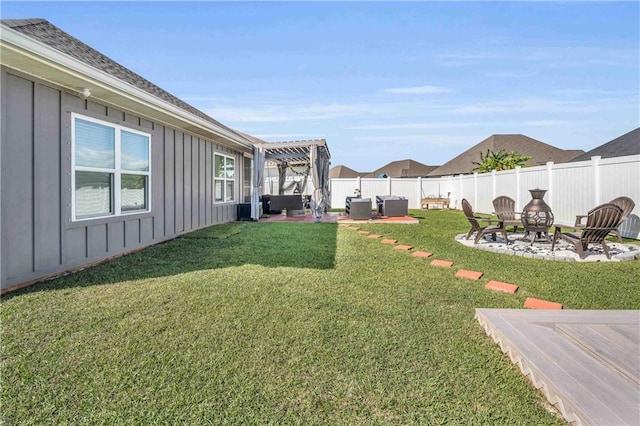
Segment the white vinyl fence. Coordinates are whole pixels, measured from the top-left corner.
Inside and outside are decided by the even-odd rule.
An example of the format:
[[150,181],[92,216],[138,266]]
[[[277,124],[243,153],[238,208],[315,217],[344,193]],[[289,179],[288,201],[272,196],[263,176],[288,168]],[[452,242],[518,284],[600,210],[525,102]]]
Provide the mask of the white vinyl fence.
[[[640,155],[605,159],[594,157],[588,161],[557,164],[550,162],[543,166],[522,168],[506,171],[438,178],[331,178],[331,208],[345,208],[345,197],[354,195],[357,188],[363,197],[371,198],[375,208],[375,195],[390,195],[403,196],[409,200],[409,208],[417,209],[421,207],[421,198],[441,197],[450,198],[450,209],[461,209],[461,199],[466,198],[477,212],[492,213],[492,200],[501,195],[507,195],[516,200],[516,211],[521,210],[532,199],[528,190],[538,188],[547,190],[544,200],[552,209],[556,223],[573,224],[576,215],[586,214],[591,208],[620,196],[628,196],[637,203],[629,219],[621,229],[622,235],[629,238],[640,239]],[[306,192],[312,188],[309,184]]]

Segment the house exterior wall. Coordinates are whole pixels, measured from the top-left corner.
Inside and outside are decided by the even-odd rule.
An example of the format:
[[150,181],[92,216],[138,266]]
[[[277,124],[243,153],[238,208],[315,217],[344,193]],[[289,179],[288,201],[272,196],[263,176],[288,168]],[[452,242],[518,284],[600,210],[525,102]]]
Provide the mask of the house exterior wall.
[[[119,110],[90,100],[85,100],[58,87],[3,67],[1,71],[1,103],[2,125],[0,157],[1,165],[0,183],[1,235],[0,261],[1,289],[7,288],[145,247],[206,226],[235,220],[237,204],[241,194],[242,153],[193,134],[139,117],[132,112]],[[151,210],[143,213],[78,221],[72,221],[71,200],[71,116],[72,112],[151,134],[151,174],[150,178]],[[213,153],[221,153],[234,157],[236,162],[235,202],[214,204],[213,189]]]

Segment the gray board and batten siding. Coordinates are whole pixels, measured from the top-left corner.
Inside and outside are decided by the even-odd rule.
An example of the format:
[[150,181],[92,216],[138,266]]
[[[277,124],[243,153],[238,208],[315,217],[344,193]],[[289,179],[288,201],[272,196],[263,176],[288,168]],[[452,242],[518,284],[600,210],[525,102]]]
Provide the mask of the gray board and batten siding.
[[[214,152],[235,157],[237,166],[241,164],[243,153],[164,124],[150,121],[135,114],[85,99],[62,88],[2,66],[1,108],[2,114],[0,195],[2,244],[1,251],[1,290],[6,289],[142,248],[206,226],[236,220],[236,202],[216,204],[213,199],[213,178]],[[150,154],[151,160],[151,210],[147,212],[79,221],[72,221],[71,196],[71,116],[72,112],[151,134]],[[240,196],[241,176],[236,172],[235,200]]]

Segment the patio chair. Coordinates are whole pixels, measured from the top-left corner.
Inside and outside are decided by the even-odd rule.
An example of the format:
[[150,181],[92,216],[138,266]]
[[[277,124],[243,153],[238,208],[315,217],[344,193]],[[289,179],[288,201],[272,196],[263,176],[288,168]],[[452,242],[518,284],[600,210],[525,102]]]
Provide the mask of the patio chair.
[[521,219],[515,216],[521,214],[515,212],[515,200],[507,196],[499,196],[493,200],[494,212],[502,223],[505,228],[509,226],[513,226],[513,232],[517,232],[517,228],[522,225]]
[[[633,210],[635,206],[635,202],[630,198],[625,196],[622,196],[609,201],[609,203],[616,205],[621,208],[623,212],[620,221],[614,230],[611,231],[610,234],[617,237],[620,243],[622,243],[622,239],[621,234],[618,228],[626,221]],[[582,222],[582,220],[587,217],[584,215],[577,215],[576,218],[575,227],[580,229],[585,226]]]
[[[478,216],[474,215],[473,210],[470,204],[466,199],[462,199],[462,206],[464,213],[471,225],[471,228],[466,237],[467,241],[473,233],[476,233],[474,244],[477,244],[484,235],[491,234],[494,241],[496,240],[496,233],[502,233],[505,243],[508,244],[507,234],[504,225],[492,225],[496,220],[486,217]],[[480,222],[487,222],[487,225],[481,227]]]
[[604,252],[608,259],[611,259],[605,240],[607,235],[618,226],[623,213],[622,209],[616,205],[611,203],[607,203],[596,207],[588,212],[586,224],[578,229],[583,232],[577,234],[566,232],[561,232],[558,227],[554,233],[551,250],[554,250],[556,242],[559,238],[564,240],[573,245],[576,249],[581,259],[586,257],[585,252],[589,244],[600,244],[603,248]]

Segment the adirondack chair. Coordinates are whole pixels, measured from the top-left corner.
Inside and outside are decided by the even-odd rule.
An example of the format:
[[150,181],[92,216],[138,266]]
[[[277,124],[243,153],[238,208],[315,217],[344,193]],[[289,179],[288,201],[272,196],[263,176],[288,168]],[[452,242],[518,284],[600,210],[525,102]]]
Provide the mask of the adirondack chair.
[[[619,223],[614,230],[611,231],[610,234],[617,237],[620,243],[622,243],[622,239],[621,234],[618,228],[627,220],[630,214],[633,210],[635,206],[635,202],[630,198],[625,196],[621,196],[610,201],[609,203],[616,205],[622,209],[623,213]],[[584,226],[582,220],[587,216],[583,215],[578,215],[574,226],[577,228],[583,228]]]
[[581,259],[586,257],[585,251],[589,244],[600,244],[603,248],[604,252],[608,259],[611,259],[605,240],[607,235],[618,226],[623,213],[622,209],[616,205],[611,203],[607,203],[596,207],[588,212],[586,223],[583,227],[577,228],[583,232],[576,234],[568,232],[563,232],[557,227],[554,233],[551,250],[553,251],[557,240],[560,239],[567,241],[575,247]]
[[[470,204],[466,199],[462,199],[462,205],[464,213],[471,225],[471,228],[466,237],[467,241],[474,232],[476,235],[474,243],[477,244],[484,235],[491,234],[494,241],[496,240],[496,234],[501,233],[506,244],[509,243],[504,225],[492,225],[496,220],[487,217],[483,217],[474,215],[473,210]],[[481,227],[480,222],[486,222],[487,225]]]
[[622,243],[622,239],[621,234],[619,228],[628,218],[635,206],[635,202],[629,197],[622,196],[610,201],[610,203],[616,205],[622,209],[622,216],[618,224],[615,229],[609,233],[617,237],[620,243]]
[[515,215],[521,214],[515,212],[515,200],[507,196],[499,196],[493,200],[494,212],[502,223],[505,228],[509,226],[513,226],[513,232],[517,232],[517,228],[522,225],[521,219]]

